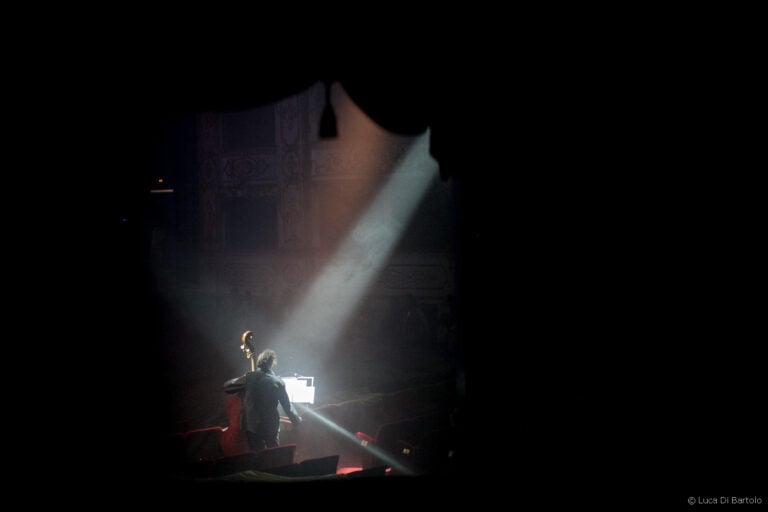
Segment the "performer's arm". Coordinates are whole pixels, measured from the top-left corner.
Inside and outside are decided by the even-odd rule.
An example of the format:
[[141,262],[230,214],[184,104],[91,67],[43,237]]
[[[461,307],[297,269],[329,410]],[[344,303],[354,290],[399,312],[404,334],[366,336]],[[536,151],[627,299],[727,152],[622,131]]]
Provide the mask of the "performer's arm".
[[285,387],[285,383],[281,383],[279,391],[278,400],[284,411],[295,427],[301,422],[301,418],[298,415],[295,409],[291,403]]
[[234,394],[239,392],[244,389],[245,385],[245,380],[246,378],[244,374],[243,376],[231,379],[225,382],[223,386],[225,392],[230,394]]

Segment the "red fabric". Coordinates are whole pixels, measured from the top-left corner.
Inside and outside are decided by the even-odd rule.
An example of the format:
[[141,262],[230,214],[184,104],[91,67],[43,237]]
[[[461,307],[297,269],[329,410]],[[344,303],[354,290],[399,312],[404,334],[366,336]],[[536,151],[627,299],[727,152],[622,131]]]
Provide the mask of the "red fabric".
[[240,427],[240,418],[242,406],[242,402],[239,394],[233,394],[228,399],[226,403],[226,412],[229,422],[228,428],[224,430],[221,436],[220,443],[221,452],[224,457],[247,453],[250,451],[246,434]]

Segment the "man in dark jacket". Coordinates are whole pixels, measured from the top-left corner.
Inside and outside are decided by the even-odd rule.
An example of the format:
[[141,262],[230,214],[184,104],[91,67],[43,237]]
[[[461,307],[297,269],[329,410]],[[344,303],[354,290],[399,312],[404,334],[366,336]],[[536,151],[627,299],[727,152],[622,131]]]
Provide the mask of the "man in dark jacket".
[[255,371],[249,372],[241,377],[229,380],[224,384],[224,388],[227,393],[243,392],[243,408],[241,414],[241,424],[246,433],[251,450],[256,451],[269,447],[274,447],[279,445],[279,437],[280,416],[277,408],[278,402],[281,406],[295,428],[301,421],[289,399],[284,382],[272,370],[277,361],[277,355],[272,349],[266,349],[258,355]]

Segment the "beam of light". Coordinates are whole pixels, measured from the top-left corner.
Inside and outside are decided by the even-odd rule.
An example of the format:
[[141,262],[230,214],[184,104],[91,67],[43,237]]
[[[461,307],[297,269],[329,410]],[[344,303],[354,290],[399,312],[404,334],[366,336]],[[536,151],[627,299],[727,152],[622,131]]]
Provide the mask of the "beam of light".
[[287,321],[272,339],[271,344],[276,347],[310,342],[326,350],[342,331],[363,296],[384,266],[397,243],[407,228],[411,218],[437,174],[437,163],[427,155],[428,133],[415,141],[406,154],[384,183],[379,193],[340,245],[337,251],[293,310]]
[[301,404],[294,404],[301,414],[306,413],[318,420],[325,426],[334,432],[339,434],[356,445],[361,446],[380,460],[384,462],[399,473],[408,476],[412,476],[415,474],[413,470],[407,466],[399,462],[389,455],[377,447],[369,443],[364,444],[353,434],[329,419]]
[[[232,349],[234,338],[224,342],[223,332],[232,337],[246,329],[258,329],[257,349],[274,348],[282,355],[282,367],[299,370],[305,374],[316,367],[321,358],[309,353],[306,345],[315,340],[315,333],[325,331],[325,320],[321,314],[310,315],[301,320],[301,308],[291,315],[307,292],[280,284],[273,274],[263,278],[261,273],[266,267],[275,270],[282,264],[280,254],[266,254],[250,261],[235,255],[226,254],[211,258],[211,272],[202,271],[200,290],[208,290],[216,294],[226,294],[233,288],[260,295],[273,286],[280,298],[275,303],[280,314],[274,315],[268,308],[252,307],[222,315],[202,306],[195,295],[181,293],[164,278],[165,268],[152,264],[158,290],[169,303],[176,305],[202,339],[210,340],[212,346],[234,371],[240,371],[243,361],[239,352]],[[306,193],[324,209],[330,220],[327,227],[334,233],[325,241],[335,244],[340,233],[331,228],[338,226],[353,226],[367,206],[371,197],[382,188],[388,172],[397,169],[410,173],[436,164],[429,156],[427,136],[420,138],[393,136],[375,123],[352,101],[339,84],[334,84],[334,106],[337,115],[339,139],[331,144],[332,154],[338,155],[331,165],[339,165],[344,179],[327,183],[320,177]],[[257,282],[260,289],[252,288],[250,283],[235,283],[229,278],[228,256],[242,265],[242,275]],[[412,154],[421,153],[419,161],[397,167],[396,162],[404,141],[412,141],[409,146],[420,145]],[[323,258],[323,264],[312,269],[314,276],[308,283],[312,283],[319,272],[325,271],[325,262],[335,255],[338,246],[309,251],[310,258]],[[313,300],[305,299],[303,311],[331,305],[336,296],[329,292],[324,295],[313,293],[320,304],[313,307]],[[201,185],[201,208],[207,211],[207,198],[215,195],[209,185]],[[149,188],[171,188],[164,178],[156,178]],[[222,220],[223,213],[214,207],[210,214],[212,223]],[[231,329],[221,323],[221,319],[231,319],[236,326]],[[328,354],[327,346],[317,345],[317,352]],[[327,276],[323,281],[343,283],[343,278],[334,279]],[[359,244],[357,251],[347,249],[347,253],[363,254]],[[338,259],[333,263],[337,267],[348,264]],[[368,242],[370,237],[361,232],[362,242]],[[280,346],[285,338],[290,342]],[[265,295],[274,298],[269,290]],[[305,357],[295,357],[302,352]]]

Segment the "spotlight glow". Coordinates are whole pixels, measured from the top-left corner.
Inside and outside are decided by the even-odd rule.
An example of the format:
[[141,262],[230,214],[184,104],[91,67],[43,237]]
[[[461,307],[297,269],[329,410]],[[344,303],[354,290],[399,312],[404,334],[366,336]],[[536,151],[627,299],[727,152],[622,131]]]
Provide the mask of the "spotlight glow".
[[382,189],[339,247],[336,253],[315,280],[271,342],[276,348],[285,343],[295,347],[297,343],[310,342],[330,349],[330,343],[336,340],[363,296],[384,266],[400,238],[406,230],[412,216],[437,174],[437,163],[428,156],[428,133],[417,139],[384,184]]
[[367,451],[373,454],[375,457],[384,462],[399,473],[408,476],[412,476],[415,474],[413,470],[407,466],[399,462],[381,450],[371,443],[366,442],[362,442],[352,433],[344,429],[336,423],[313,410],[301,404],[295,404],[301,414],[308,414],[339,435],[357,445],[361,446]]

